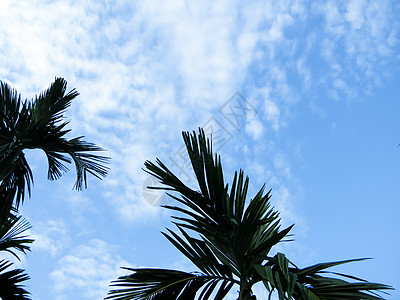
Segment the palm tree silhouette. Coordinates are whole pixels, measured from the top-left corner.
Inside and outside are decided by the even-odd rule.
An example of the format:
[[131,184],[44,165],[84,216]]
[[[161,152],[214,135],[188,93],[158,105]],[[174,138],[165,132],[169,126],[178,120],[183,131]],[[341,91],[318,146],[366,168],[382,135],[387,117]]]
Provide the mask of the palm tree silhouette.
[[[95,154],[103,149],[91,143],[83,141],[81,137],[68,139],[64,136],[71,131],[65,128],[68,123],[63,118],[64,113],[78,93],[74,90],[66,93],[66,81],[61,78],[56,78],[49,88],[38,95],[35,99],[22,101],[17,91],[9,87],[6,83],[0,82],[0,251],[6,251],[17,257],[16,249],[24,253],[30,249],[29,244],[34,241],[20,235],[30,227],[29,223],[16,214],[26,195],[30,196],[31,186],[33,182],[33,174],[23,152],[24,149],[40,149],[44,151],[48,162],[48,179],[53,180],[57,179],[68,170],[66,164],[74,162],[76,170],[76,179],[75,188],[79,190],[87,186],[87,172],[99,178],[104,177],[109,169],[104,165],[109,161],[107,157]],[[30,278],[20,269],[10,269],[13,263],[3,258],[0,262],[0,299],[29,299],[29,294],[20,284]]]
[[[346,274],[332,273],[335,277],[326,277],[326,268],[349,262],[345,261],[319,264],[303,269],[299,268],[289,261],[283,253],[277,253],[274,257],[270,256],[271,249],[278,243],[288,239],[292,226],[282,229],[280,225],[279,213],[270,206],[271,191],[265,192],[265,184],[252,199],[247,200],[249,178],[244,176],[243,171],[236,172],[231,186],[225,184],[220,157],[213,154],[211,141],[206,138],[204,131],[200,128],[198,135],[184,132],[183,137],[198,185],[199,190],[194,190],[185,185],[171,170],[158,159],[154,163],[145,161],[145,171],[159,180],[165,186],[153,188],[165,190],[179,205],[164,205],[163,207],[175,212],[172,223],[177,227],[178,233],[169,229],[162,234],[185,256],[200,270],[192,273],[175,270],[151,268],[123,268],[133,273],[122,277],[111,283],[111,290],[106,298],[122,300],[135,299],[149,300],[164,299],[223,299],[235,285],[238,289],[238,300],[257,299],[252,290],[255,283],[263,282],[271,298],[274,293],[281,299],[383,299],[374,292],[391,288],[385,285],[370,283]],[[344,279],[352,279],[356,282],[349,282]]]

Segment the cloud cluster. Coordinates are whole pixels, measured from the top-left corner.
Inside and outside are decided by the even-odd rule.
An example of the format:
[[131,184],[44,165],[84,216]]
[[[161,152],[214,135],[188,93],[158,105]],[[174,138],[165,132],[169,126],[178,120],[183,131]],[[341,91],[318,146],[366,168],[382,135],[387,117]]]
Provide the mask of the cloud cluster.
[[50,276],[54,284],[54,290],[57,299],[70,299],[72,295],[80,295],[80,297],[90,299],[100,299],[104,298],[108,291],[108,286],[111,280],[115,280],[118,276],[123,275],[123,271],[119,268],[123,265],[129,265],[116,253],[116,249],[105,242],[97,239],[93,239],[72,249],[70,253],[62,257],[58,262]]
[[[328,66],[329,71],[323,80],[328,87],[331,96],[336,99],[345,98],[353,100],[367,95],[373,87],[380,84],[392,72],[391,65],[400,58],[397,54],[400,44],[395,37],[398,33],[400,23],[396,21],[396,7],[392,1],[383,1],[378,3],[373,1],[354,1],[345,2],[329,1],[323,4],[317,3],[312,6],[317,16],[322,16],[324,26],[323,37],[319,44],[321,56]],[[327,82],[332,81],[332,85]]]
[[[287,1],[276,3],[269,1],[256,1],[246,4],[227,2],[191,4],[181,1],[155,1],[134,4],[123,1],[88,1],[77,3],[70,1],[42,1],[38,3],[6,1],[0,15],[3,21],[0,27],[1,39],[0,51],[5,58],[0,71],[0,77],[10,82],[26,95],[32,95],[47,86],[54,76],[64,76],[81,94],[71,108],[72,126],[105,147],[113,158],[112,171],[108,180],[115,184],[115,190],[125,190],[110,201],[120,206],[133,208],[120,210],[126,213],[143,207],[140,188],[135,192],[126,186],[140,186],[145,179],[140,169],[144,160],[172,150],[179,141],[179,131],[199,127],[205,119],[221,106],[234,91],[244,88],[243,92],[260,111],[258,122],[252,121],[248,126],[248,133],[257,139],[271,128],[276,131],[287,124],[294,104],[301,99],[301,94],[296,90],[294,78],[302,81],[305,90],[310,91],[315,84],[325,86],[331,96],[353,98],[360,94],[359,88],[350,86],[349,82],[378,82],[385,67],[394,56],[394,50],[398,45],[398,24],[393,24],[392,2],[388,1],[379,4],[362,1],[315,3],[308,8],[305,1]],[[317,68],[311,72],[315,51],[327,65],[324,76]],[[322,17],[323,27],[315,28],[314,23]],[[312,103],[311,109],[318,108],[318,103]]]
[[69,233],[66,225],[64,221],[56,220],[46,220],[42,222],[35,223],[35,227],[30,231],[30,237],[35,240],[32,246],[32,251],[42,251],[46,252],[51,256],[55,256],[60,254],[69,243]]

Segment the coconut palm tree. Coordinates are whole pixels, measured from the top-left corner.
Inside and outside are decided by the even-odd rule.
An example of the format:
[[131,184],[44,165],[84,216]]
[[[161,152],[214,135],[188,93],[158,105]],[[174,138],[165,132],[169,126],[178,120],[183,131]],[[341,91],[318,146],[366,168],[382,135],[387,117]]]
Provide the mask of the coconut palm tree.
[[76,179],[75,188],[79,190],[87,184],[87,172],[97,177],[102,177],[106,175],[107,171],[105,164],[108,158],[93,153],[104,150],[94,144],[83,141],[81,137],[68,139],[64,136],[71,131],[65,128],[68,123],[64,120],[63,115],[66,109],[70,106],[71,102],[79,93],[73,89],[66,94],[66,81],[61,78],[56,78],[49,88],[38,95],[35,99],[22,101],[17,91],[10,88],[6,83],[0,82],[0,223],[6,218],[12,207],[17,209],[24,199],[25,194],[30,195],[31,186],[33,181],[33,175],[24,154],[23,149],[42,149],[46,155],[48,162],[48,178],[52,180],[57,179],[69,168],[65,165],[74,162],[76,169]]
[[[348,261],[321,264],[301,269],[292,264],[283,254],[279,253],[271,257],[270,252],[275,245],[290,238],[289,232],[294,225],[281,229],[279,214],[270,205],[271,191],[265,192],[265,184],[252,199],[247,200],[249,180],[241,170],[235,173],[231,186],[225,184],[220,157],[213,154],[211,142],[206,137],[204,132],[201,128],[198,135],[184,132],[183,137],[198,185],[198,190],[194,190],[186,185],[165,165],[158,158],[155,163],[145,161],[145,171],[159,180],[164,186],[155,188],[165,190],[179,205],[163,205],[174,213],[173,222],[179,232],[168,229],[163,234],[173,245],[197,267],[198,271],[192,273],[175,270],[151,268],[124,268],[132,274],[119,278],[111,283],[111,290],[106,299],[126,300],[131,299],[153,300],[160,299],[223,299],[235,285],[238,290],[238,300],[257,299],[252,290],[255,283],[263,282],[271,297],[275,292],[280,299],[382,299],[375,291],[390,289],[386,285],[370,283],[354,277],[333,272],[333,278],[326,277],[325,269]],[[349,278],[356,282],[348,282]]]

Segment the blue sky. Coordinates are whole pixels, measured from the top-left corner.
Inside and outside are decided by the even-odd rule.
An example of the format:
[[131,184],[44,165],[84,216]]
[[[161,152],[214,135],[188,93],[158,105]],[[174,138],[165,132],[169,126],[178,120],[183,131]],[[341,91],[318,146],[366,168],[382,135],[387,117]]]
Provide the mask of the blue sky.
[[[145,160],[159,158],[183,177],[190,173],[181,157],[182,144],[181,130],[194,130],[200,126],[219,130],[221,142],[216,148],[221,155],[227,182],[231,180],[234,171],[242,167],[251,179],[250,197],[265,183],[272,189],[272,200],[286,225],[294,223],[295,242],[280,245],[278,250],[283,251],[300,266],[326,261],[363,257],[374,257],[370,261],[344,266],[341,270],[374,281],[393,285],[396,289],[387,299],[400,299],[398,274],[400,246],[398,239],[400,224],[400,132],[399,113],[400,7],[397,1],[203,1],[146,1],[141,3],[130,1],[11,1],[5,0],[0,11],[0,79],[9,83],[28,99],[44,89],[58,76],[67,79],[69,89],[76,88],[81,94],[72,104],[67,114],[74,136],[82,135],[106,149],[111,159],[109,176],[101,182],[90,177],[88,189],[82,192],[73,191],[74,170],[56,182],[46,181],[46,160],[41,152],[27,151],[35,180],[32,198],[25,201],[22,212],[32,224],[31,234],[36,240],[30,253],[18,264],[26,269],[32,278],[28,287],[35,299],[100,299],[106,295],[109,281],[124,273],[120,266],[195,269],[159,234],[169,223],[169,214],[159,208],[158,203],[169,200],[142,188],[151,180],[141,169]],[[240,105],[247,107],[246,114],[240,113]],[[187,182],[194,185],[194,179],[189,176]],[[265,295],[260,287],[256,295]]]

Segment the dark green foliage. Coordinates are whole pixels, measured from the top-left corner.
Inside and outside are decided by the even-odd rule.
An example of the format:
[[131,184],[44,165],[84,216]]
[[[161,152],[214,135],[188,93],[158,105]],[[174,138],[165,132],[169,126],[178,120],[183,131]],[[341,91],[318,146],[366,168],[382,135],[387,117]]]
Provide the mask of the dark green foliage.
[[[0,252],[4,251],[10,253],[18,259],[20,259],[15,251],[19,251],[25,254],[27,250],[30,251],[30,245],[33,241],[22,234],[30,228],[30,224],[20,216],[18,216],[12,212],[10,212],[6,220],[0,226]],[[29,299],[29,292],[26,291],[21,283],[29,279],[29,276],[24,273],[24,270],[20,269],[15,269],[9,270],[13,263],[3,259],[0,262],[0,299]]]
[[31,227],[28,221],[19,216],[9,212],[9,216],[3,224],[0,224],[0,251],[5,251],[10,253],[19,259],[15,251],[15,249],[25,254],[27,250],[30,251],[30,247],[27,245],[33,243],[33,239],[28,239],[26,235],[20,235]]
[[[29,245],[34,241],[21,234],[30,228],[30,224],[16,214],[26,195],[30,196],[31,188],[33,181],[33,175],[24,154],[23,149],[40,149],[44,151],[48,161],[48,179],[53,180],[57,179],[68,170],[66,164],[74,163],[76,170],[76,179],[75,188],[79,190],[87,186],[87,172],[99,178],[106,175],[108,169],[105,165],[109,158],[92,153],[102,151],[100,147],[82,140],[83,137],[68,139],[64,136],[71,130],[64,129],[68,123],[64,119],[64,113],[78,93],[74,90],[66,93],[66,81],[61,78],[56,78],[54,83],[33,100],[21,101],[21,96],[14,90],[4,83],[0,81],[0,251],[8,252],[19,259],[15,251],[25,253],[30,249]],[[5,260],[0,260],[0,298],[4,300],[13,299],[30,299],[29,294],[20,283],[30,279],[21,269],[8,270],[13,264]]]
[[18,269],[6,270],[13,264],[5,260],[0,260],[0,298],[6,300],[30,300],[30,293],[25,290],[21,284],[23,282],[29,279],[28,275],[24,273],[24,270]]
[[41,93],[35,99],[22,101],[17,92],[4,83],[0,81],[0,217],[0,221],[5,218],[13,205],[17,210],[26,194],[30,195],[31,187],[33,180],[33,175],[23,153],[23,149],[42,149],[46,155],[48,162],[48,178],[52,180],[57,179],[68,170],[66,164],[75,163],[77,178],[75,186],[78,190],[87,185],[87,172],[97,177],[104,177],[107,173],[107,169],[104,165],[109,158],[91,153],[101,151],[100,147],[82,140],[82,137],[68,139],[64,136],[71,131],[65,128],[68,123],[64,120],[63,115],[66,109],[70,106],[71,102],[79,93],[73,90],[66,94],[66,81],[61,78],[56,78],[49,88]]
[[229,278],[222,276],[215,275],[195,274],[172,270],[158,269],[138,269],[124,268],[135,273],[131,275],[121,277],[112,285],[120,289],[111,291],[107,299],[171,299],[179,299],[183,300],[190,299],[194,299],[196,294],[201,287],[205,285],[200,299],[208,299],[220,281],[221,283],[218,292],[214,299],[222,299],[228,293],[234,282]]
[[[260,275],[265,286],[270,293],[274,291],[278,293],[280,300],[287,299],[305,299],[310,300],[321,299],[328,300],[351,299],[365,299],[371,300],[384,299],[375,292],[391,289],[391,287],[383,284],[371,283],[356,277],[339,273],[325,271],[326,269],[346,263],[365,260],[366,259],[356,259],[336,262],[322,263],[301,269],[296,266],[287,259],[284,254],[279,253],[274,257],[268,259],[267,263],[255,267],[256,271]],[[326,277],[327,274],[333,275],[333,277]],[[353,281],[345,281],[349,279]]]
[[319,264],[308,268],[299,269],[280,253],[273,257],[267,256],[274,245],[285,240],[292,226],[281,230],[279,215],[270,205],[271,190],[265,193],[265,185],[252,199],[246,200],[249,180],[241,170],[235,174],[231,187],[224,182],[220,157],[212,153],[211,143],[205,136],[204,132],[201,128],[198,135],[184,132],[183,137],[198,184],[199,190],[193,190],[180,181],[158,158],[155,163],[145,161],[145,171],[159,180],[165,186],[152,188],[165,190],[179,205],[168,205],[162,206],[176,213],[172,218],[178,233],[169,229],[162,234],[184,255],[197,267],[200,272],[188,273],[174,270],[154,269],[125,269],[134,272],[130,275],[121,277],[111,284],[112,289],[106,299],[126,300],[131,299],[208,299],[213,295],[214,299],[223,299],[235,284],[240,288],[238,300],[251,300],[256,298],[252,293],[253,284],[263,282],[271,297],[276,291],[281,299],[383,299],[373,292],[388,289],[386,285],[370,283],[349,275],[331,273],[342,278],[356,280],[356,282],[348,282],[342,279],[325,277],[324,269],[351,261]]

